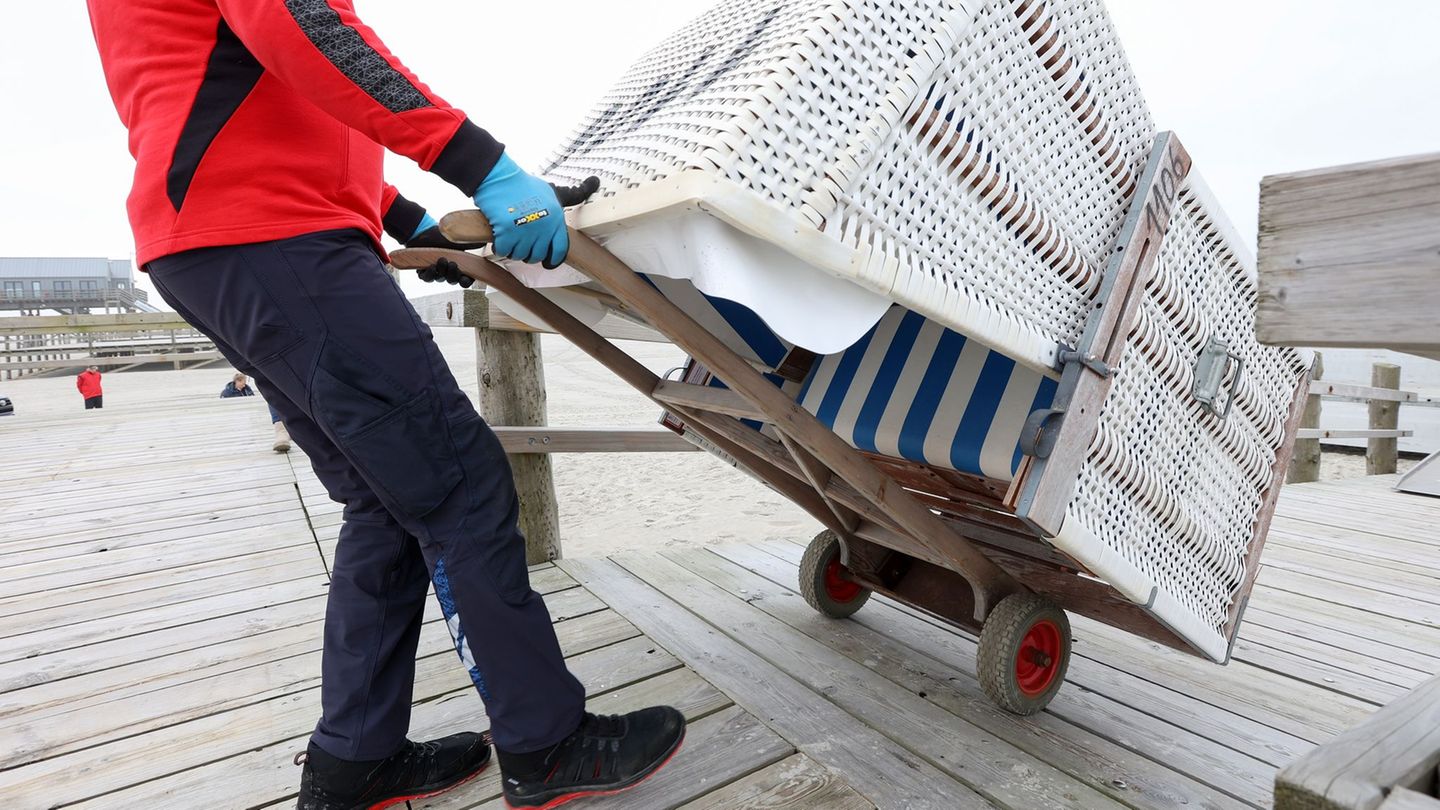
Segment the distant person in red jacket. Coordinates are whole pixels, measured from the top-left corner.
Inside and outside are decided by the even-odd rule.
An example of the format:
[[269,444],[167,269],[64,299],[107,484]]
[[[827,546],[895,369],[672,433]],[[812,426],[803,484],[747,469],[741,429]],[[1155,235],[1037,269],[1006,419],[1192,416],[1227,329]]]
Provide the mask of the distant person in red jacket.
[[76,382],[77,388],[83,397],[86,410],[103,408],[103,396],[100,373],[97,366],[92,365],[77,376]]

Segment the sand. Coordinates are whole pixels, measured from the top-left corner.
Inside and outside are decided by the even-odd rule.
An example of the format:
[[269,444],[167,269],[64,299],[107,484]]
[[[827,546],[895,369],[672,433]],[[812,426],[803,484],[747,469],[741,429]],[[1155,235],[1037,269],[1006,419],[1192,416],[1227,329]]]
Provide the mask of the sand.
[[[809,540],[821,527],[808,515],[751,478],[706,453],[651,454],[564,454],[553,457],[565,556],[597,556],[626,551],[787,538]],[[610,427],[647,427],[655,425],[659,410],[559,336],[542,336],[550,423],[559,426]],[[137,419],[163,419],[167,404],[193,397],[216,397],[233,372],[221,363],[207,369],[115,373],[105,375],[106,412],[133,407]],[[0,382],[0,393],[13,398],[22,415],[82,407],[71,376]],[[463,388],[478,402],[474,342],[468,329],[436,329],[437,340]],[[625,343],[623,347],[658,374],[684,361],[683,353],[667,345]],[[1326,481],[1365,475],[1364,456],[1327,453],[1322,461],[1322,476]],[[0,420],[0,453],[4,452],[6,418]],[[1402,473],[1417,462],[1401,459]]]

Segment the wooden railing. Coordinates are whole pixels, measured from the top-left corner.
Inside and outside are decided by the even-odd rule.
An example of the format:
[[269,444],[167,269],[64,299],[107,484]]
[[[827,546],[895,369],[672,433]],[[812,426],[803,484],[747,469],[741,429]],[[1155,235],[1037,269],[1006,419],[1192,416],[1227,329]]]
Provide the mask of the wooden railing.
[[[1372,367],[1372,386],[1323,381],[1323,358],[1317,353],[1315,371],[1287,481],[1293,484],[1319,480],[1322,440],[1367,439],[1366,459],[1367,475],[1393,474],[1398,470],[1398,439],[1413,436],[1413,430],[1399,428],[1400,405],[1405,404],[1415,406],[1440,406],[1440,402],[1425,400],[1414,392],[1399,390],[1401,368],[1393,364],[1377,363]],[[1328,429],[1321,426],[1322,403],[1326,400],[1369,403],[1369,426],[1365,429]]]
[[[496,307],[478,287],[465,290],[456,289],[411,300],[422,320],[431,327],[463,327],[475,330],[481,411],[496,433],[509,457],[521,506],[520,522],[531,565],[561,557],[557,501],[549,453],[692,451],[698,449],[676,433],[660,427],[649,429],[619,428],[554,428],[546,426],[546,397],[539,334],[550,330],[515,317]],[[658,333],[638,323],[608,314],[594,328],[603,338],[669,342]]]

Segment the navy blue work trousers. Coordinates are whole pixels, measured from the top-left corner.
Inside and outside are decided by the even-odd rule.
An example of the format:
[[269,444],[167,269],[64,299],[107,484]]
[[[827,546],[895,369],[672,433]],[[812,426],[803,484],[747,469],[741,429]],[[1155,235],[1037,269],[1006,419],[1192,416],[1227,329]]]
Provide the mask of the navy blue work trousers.
[[264,243],[199,249],[156,260],[146,267],[162,298],[211,339],[236,369],[251,375],[344,513],[327,602],[322,665],[322,717],[311,739],[322,749],[345,760],[380,759],[399,750],[409,727],[416,654],[428,585],[432,580],[455,645],[487,708],[495,745],[508,751],[529,752],[553,745],[577,728],[583,708],[584,689],[566,668],[546,607],[529,583],[512,474],[498,440],[455,381],[427,326],[421,322],[363,233],[347,229]]

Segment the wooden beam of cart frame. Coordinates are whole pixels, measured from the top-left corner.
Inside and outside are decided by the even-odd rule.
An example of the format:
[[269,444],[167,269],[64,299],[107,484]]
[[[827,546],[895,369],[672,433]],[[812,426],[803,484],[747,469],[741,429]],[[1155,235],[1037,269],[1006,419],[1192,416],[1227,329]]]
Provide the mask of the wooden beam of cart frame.
[[[894,480],[880,471],[848,444],[657,291],[650,287],[637,273],[584,234],[572,230],[569,265],[592,278],[706,367],[764,414],[767,421],[820,462],[898,526],[913,544],[947,562],[947,567],[963,576],[974,592],[974,620],[981,623],[1004,597],[1027,589]],[[472,273],[536,314],[650,398],[669,408],[654,395],[659,380],[628,357],[619,362],[602,357],[604,340],[498,266],[479,258],[462,254],[455,259],[467,275]],[[463,232],[467,240],[482,241],[490,227],[478,210],[447,214],[441,228],[453,240]],[[812,498],[800,503],[823,523],[845,535],[846,524],[838,519],[824,495],[805,485]],[[704,412],[693,410],[684,414],[706,439],[717,434],[702,419]],[[734,443],[717,435],[727,446]]]
[[1113,381],[1113,375],[1096,373],[1096,365],[1078,361],[1089,357],[1111,370],[1117,367],[1164,239],[1183,184],[1194,163],[1174,132],[1162,132],[1157,136],[1104,273],[1096,304],[1077,348],[1079,359],[1064,366],[1050,421],[1039,423],[1039,432],[1052,434],[1036,440],[1048,448],[1043,458],[1026,456],[1007,501],[1041,536],[1054,537],[1059,533],[1098,426],[1099,417]]

